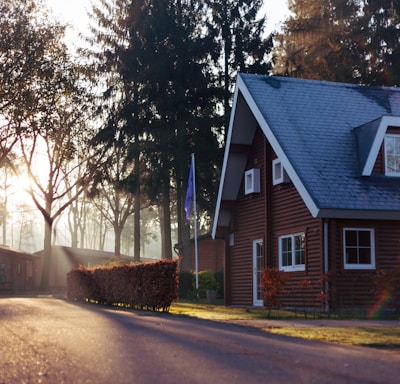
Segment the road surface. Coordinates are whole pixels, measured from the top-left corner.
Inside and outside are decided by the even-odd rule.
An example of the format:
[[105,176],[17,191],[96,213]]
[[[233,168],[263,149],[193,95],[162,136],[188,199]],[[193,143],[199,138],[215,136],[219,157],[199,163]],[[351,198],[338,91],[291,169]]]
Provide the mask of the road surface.
[[264,333],[254,328],[146,312],[138,312],[99,307],[94,305],[73,303],[50,297],[30,298],[0,298],[0,383],[99,383],[128,384],[157,383],[163,384],[224,383],[297,383],[364,383],[398,383],[400,375],[400,353],[357,347],[348,347],[309,341]]

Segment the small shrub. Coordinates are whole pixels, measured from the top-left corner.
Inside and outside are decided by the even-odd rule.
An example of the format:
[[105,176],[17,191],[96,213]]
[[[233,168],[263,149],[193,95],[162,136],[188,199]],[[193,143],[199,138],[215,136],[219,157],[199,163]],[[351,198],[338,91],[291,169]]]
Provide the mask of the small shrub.
[[[206,290],[217,290],[218,288],[218,284],[215,277],[214,272],[211,270],[203,270],[205,271],[200,271],[198,274],[198,285],[199,293],[202,298],[206,298]],[[194,282],[195,280],[195,276],[194,276]],[[195,287],[195,282],[194,285]]]
[[391,313],[400,313],[400,268],[395,268],[386,271],[380,270],[375,273],[372,278],[372,292],[375,297],[375,305],[371,313],[377,316],[383,315],[385,311]]
[[88,301],[100,304],[126,306],[138,309],[144,309],[168,311],[172,301],[177,299],[176,293],[179,280],[176,261],[162,260],[162,261],[151,263],[141,263],[108,267],[100,267],[91,269],[81,268],[77,270],[70,271],[67,275],[67,297],[71,300],[77,300]]
[[287,294],[286,287],[285,289],[286,284],[289,279],[288,275],[280,271],[276,268],[264,268],[262,277],[263,297],[264,306],[268,309],[268,317],[270,317],[272,309],[278,309],[283,306],[278,296]]

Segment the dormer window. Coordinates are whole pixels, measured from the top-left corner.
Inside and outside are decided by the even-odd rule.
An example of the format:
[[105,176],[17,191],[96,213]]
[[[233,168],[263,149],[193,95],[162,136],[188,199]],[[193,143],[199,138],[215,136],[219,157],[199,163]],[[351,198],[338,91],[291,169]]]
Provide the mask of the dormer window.
[[400,177],[400,135],[394,134],[386,134],[384,142],[385,160],[385,174],[388,176],[395,176]]

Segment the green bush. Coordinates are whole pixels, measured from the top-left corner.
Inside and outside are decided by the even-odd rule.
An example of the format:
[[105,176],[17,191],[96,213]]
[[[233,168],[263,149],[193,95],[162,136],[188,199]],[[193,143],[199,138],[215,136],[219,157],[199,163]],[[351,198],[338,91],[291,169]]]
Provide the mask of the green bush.
[[[199,293],[202,298],[206,297],[206,290],[217,290],[218,288],[218,284],[213,271],[211,270],[203,270],[205,271],[200,271],[198,274],[198,279]],[[194,282],[195,280],[195,275],[194,277]]]

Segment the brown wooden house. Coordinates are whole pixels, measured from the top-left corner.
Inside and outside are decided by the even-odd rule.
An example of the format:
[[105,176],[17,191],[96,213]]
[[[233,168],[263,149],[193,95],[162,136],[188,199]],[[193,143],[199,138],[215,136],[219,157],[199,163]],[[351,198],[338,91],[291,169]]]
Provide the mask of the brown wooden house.
[[38,256],[16,249],[6,246],[0,246],[0,293],[7,291],[27,291],[38,287],[39,283],[38,274],[40,258]]
[[225,298],[228,305],[263,306],[261,276],[265,267],[276,267],[288,277],[287,290],[291,294],[280,297],[286,307],[359,308],[372,310],[382,304],[374,288],[378,276],[400,268],[400,88],[372,87],[298,79],[240,74],[237,81],[222,170],[212,236],[226,238],[225,271]]

